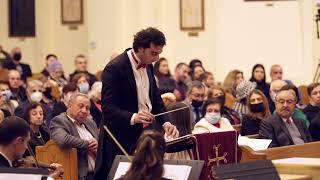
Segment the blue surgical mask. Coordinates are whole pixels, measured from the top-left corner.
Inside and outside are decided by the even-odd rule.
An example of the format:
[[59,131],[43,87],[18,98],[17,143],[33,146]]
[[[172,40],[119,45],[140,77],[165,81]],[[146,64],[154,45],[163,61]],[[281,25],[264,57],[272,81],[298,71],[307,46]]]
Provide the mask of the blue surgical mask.
[[11,96],[12,98],[12,94],[11,90],[4,90],[6,91],[2,91],[1,94],[3,97],[4,95],[6,100],[10,100]]
[[207,112],[204,118],[211,124],[215,124],[219,122],[221,118],[221,117],[220,113],[211,112]]
[[78,85],[79,89],[79,92],[82,93],[87,93],[88,92],[90,87],[89,88],[89,83],[82,83]]

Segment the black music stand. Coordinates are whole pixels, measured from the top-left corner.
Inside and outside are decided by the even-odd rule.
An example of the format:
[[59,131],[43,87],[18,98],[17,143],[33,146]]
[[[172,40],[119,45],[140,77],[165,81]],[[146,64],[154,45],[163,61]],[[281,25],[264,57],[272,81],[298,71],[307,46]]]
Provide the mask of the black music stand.
[[[188,180],[190,180],[199,179],[204,163],[204,161],[198,160],[166,160],[165,159],[164,164],[175,165],[186,165],[191,166],[191,171],[189,175]],[[129,161],[126,156],[122,155],[117,155],[114,160],[110,171],[107,179],[109,180],[113,180],[118,167],[120,162],[129,162]]]

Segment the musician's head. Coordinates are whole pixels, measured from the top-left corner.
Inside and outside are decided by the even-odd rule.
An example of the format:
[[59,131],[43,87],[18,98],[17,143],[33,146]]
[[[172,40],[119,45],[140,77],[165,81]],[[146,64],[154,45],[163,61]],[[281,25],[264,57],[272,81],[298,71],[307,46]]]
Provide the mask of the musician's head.
[[87,120],[88,117],[90,113],[90,100],[88,96],[88,95],[81,93],[76,93],[72,95],[71,94],[70,100],[69,98],[67,113],[70,117],[79,123],[82,123]]
[[23,119],[16,116],[10,116],[6,118],[5,118],[3,122],[0,125],[0,149],[1,153],[3,153],[12,161],[13,161],[22,157],[26,150],[28,146],[28,143],[30,139],[30,128],[27,122]]
[[157,180],[161,178],[163,173],[163,160],[166,146],[164,138],[162,134],[156,131],[146,130],[142,134],[138,140],[136,149],[132,163],[131,167],[128,171],[124,176],[123,180],[136,179],[153,180]]
[[[168,114],[170,123],[176,126],[177,130],[179,131],[179,135],[182,136],[193,133],[192,132],[192,127],[190,117],[190,110],[189,108],[185,108],[178,111],[173,112]],[[188,106],[184,103],[180,102],[176,102],[169,105],[167,108],[168,111],[177,109],[182,108]]]

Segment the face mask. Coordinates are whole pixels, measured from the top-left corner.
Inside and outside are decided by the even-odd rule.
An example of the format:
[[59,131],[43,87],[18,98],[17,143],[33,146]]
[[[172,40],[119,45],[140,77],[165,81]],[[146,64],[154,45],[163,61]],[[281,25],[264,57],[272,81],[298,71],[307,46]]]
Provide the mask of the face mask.
[[32,101],[37,102],[39,103],[42,99],[43,94],[42,93],[37,91],[38,92],[33,92],[30,96],[30,98]]
[[6,90],[0,93],[2,94],[0,95],[5,96],[6,101],[7,100],[11,100],[10,99],[12,95],[12,94],[11,90]]
[[48,98],[52,98],[51,91],[52,93],[52,87],[48,87],[44,89],[46,90],[42,93]]
[[87,93],[89,90],[89,84],[87,83],[82,83],[78,85],[79,89],[79,92],[82,93]]
[[210,112],[212,113],[208,112],[207,112],[204,118],[211,124],[215,124],[218,123],[221,118],[221,117],[220,113]]
[[14,53],[13,55],[13,59],[17,61],[20,61],[22,56],[21,57],[21,53]]
[[250,104],[250,110],[255,113],[262,112],[265,110],[265,106],[264,108],[263,103],[259,103],[257,104]]
[[198,108],[201,106],[202,106],[203,102],[203,101],[194,100],[193,99],[191,103],[193,107]]
[[219,101],[221,101],[223,107],[225,104],[225,95],[222,95],[220,96],[215,97],[219,99]]

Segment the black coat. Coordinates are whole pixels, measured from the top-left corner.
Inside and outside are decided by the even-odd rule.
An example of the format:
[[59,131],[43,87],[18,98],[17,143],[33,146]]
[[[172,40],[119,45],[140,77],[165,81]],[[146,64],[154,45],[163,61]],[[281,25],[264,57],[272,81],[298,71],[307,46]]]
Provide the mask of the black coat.
[[[277,147],[290,145],[294,145],[293,139],[292,138],[285,124],[285,123],[277,113],[275,113],[268,118],[262,121],[260,124],[259,136],[264,139],[272,139],[272,141],[269,147]],[[292,117],[293,120],[301,135],[301,137],[304,141],[305,143],[313,141],[312,140],[311,136],[303,120],[299,119],[295,119]]]
[[10,165],[7,159],[1,154],[0,155],[0,168],[10,167]]
[[[130,125],[130,121],[133,114],[138,112],[138,101],[136,85],[131,63],[126,51],[121,54],[106,65],[102,75],[102,81],[103,85],[102,90],[102,100],[103,124],[107,126],[124,148],[129,154],[132,154],[135,148],[136,143],[143,130],[143,125],[141,124]],[[96,164],[95,177],[97,179],[106,179],[108,171],[110,170],[112,162],[116,154],[123,154],[113,141],[107,134],[101,126],[100,131],[98,152]],[[149,95],[152,106],[152,114],[157,114],[165,111],[165,109],[157,87],[153,72],[153,66],[148,64],[147,69],[150,87]],[[163,117],[158,117],[152,127],[160,127],[165,121]]]
[[259,134],[259,131],[260,123],[262,120],[258,118],[254,118],[247,115],[244,115],[242,119],[241,131],[241,135],[244,136],[248,135]]
[[314,141],[320,141],[320,113],[318,113],[312,120],[310,125],[309,128],[310,133]]
[[308,104],[302,111],[306,116],[307,118],[310,122],[311,124],[311,122],[316,116],[320,111],[320,107],[318,106],[314,106],[310,104]]
[[94,103],[91,99],[90,102],[91,100],[90,113],[97,126],[98,127],[99,127],[102,119],[102,113]]
[[67,108],[64,102],[60,101],[58,102],[57,102],[53,105],[52,112],[52,118],[54,118],[54,117],[59,115],[64,112],[66,112]]

